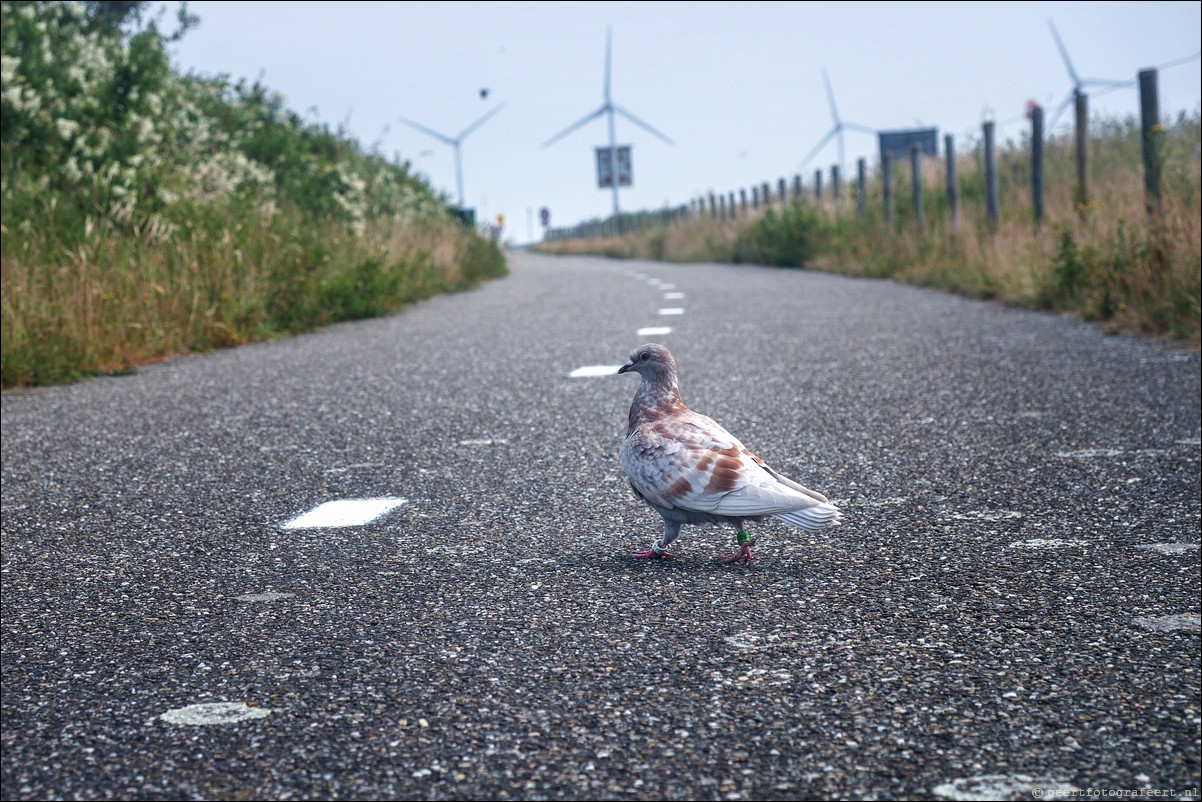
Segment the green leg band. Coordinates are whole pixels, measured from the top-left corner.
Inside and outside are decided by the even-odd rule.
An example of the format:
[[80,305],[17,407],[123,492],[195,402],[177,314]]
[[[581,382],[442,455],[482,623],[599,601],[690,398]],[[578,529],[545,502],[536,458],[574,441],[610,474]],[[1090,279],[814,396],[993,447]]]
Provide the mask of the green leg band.
[[737,541],[740,545],[750,542],[750,537],[747,531],[741,531],[737,533]]

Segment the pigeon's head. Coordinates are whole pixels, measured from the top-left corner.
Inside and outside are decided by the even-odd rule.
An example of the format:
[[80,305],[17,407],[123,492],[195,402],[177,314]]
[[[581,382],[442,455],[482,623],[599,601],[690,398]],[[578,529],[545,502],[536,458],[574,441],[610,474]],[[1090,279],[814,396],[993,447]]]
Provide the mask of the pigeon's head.
[[617,372],[619,374],[631,371],[637,372],[645,378],[649,378],[658,374],[668,374],[675,377],[676,367],[673,357],[667,348],[661,345],[650,343],[641,346],[633,351],[628,360]]

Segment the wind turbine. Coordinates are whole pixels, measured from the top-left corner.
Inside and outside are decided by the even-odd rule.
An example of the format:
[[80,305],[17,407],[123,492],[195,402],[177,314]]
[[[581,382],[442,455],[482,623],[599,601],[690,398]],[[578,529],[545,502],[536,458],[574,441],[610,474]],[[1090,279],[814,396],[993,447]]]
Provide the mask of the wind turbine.
[[1082,94],[1083,87],[1090,86],[1096,86],[1112,88],[1130,85],[1132,81],[1122,81],[1099,79],[1082,79],[1075,70],[1074,66],[1053,22],[1049,18],[1048,23],[1058,49],[1073,83],[1073,88],[1051,116],[1046,127],[1048,131],[1053,129],[1066,108],[1074,101],[1077,95]]
[[844,167],[844,145],[843,132],[845,128],[874,135],[879,133],[875,130],[855,123],[845,123],[840,119],[826,69],[824,67],[823,72],[824,85],[834,124],[833,128],[824,136],[799,165],[799,169],[804,168],[815,155],[833,138],[838,136],[838,147],[840,172]]
[[440,140],[447,144],[451,145],[454,151],[458,194],[458,204],[461,209],[464,205],[464,198],[460,152],[460,145],[462,140],[503,108],[506,104],[502,103],[488,112],[461,132],[458,137],[453,138],[435,131],[420,124],[402,117],[400,121],[414,128]]
[[618,192],[619,189],[615,135],[614,114],[619,114],[669,144],[674,145],[674,141],[621,107],[612,103],[610,89],[611,63],[611,44],[612,28],[608,28],[607,32],[603,105],[596,110],[549,139],[542,145],[544,149],[591,121],[603,115],[608,115],[609,148],[611,167],[613,199],[613,209],[615,217],[619,214]]

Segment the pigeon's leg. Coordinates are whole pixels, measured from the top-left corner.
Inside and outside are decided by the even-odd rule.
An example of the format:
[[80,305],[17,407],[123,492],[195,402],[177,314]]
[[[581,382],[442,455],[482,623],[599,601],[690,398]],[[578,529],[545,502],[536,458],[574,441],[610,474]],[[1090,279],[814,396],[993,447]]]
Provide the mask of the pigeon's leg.
[[736,521],[735,525],[738,530],[737,537],[739,548],[734,554],[722,555],[722,559],[728,563],[734,563],[742,561],[750,562],[752,558],[750,547],[756,544],[756,541],[751,539],[749,535],[743,528],[742,521]]
[[672,558],[675,556],[666,551],[667,546],[679,536],[681,524],[665,520],[664,527],[664,537],[653,543],[651,550],[635,552],[631,556],[635,558],[642,559],[655,558],[659,557],[666,558]]

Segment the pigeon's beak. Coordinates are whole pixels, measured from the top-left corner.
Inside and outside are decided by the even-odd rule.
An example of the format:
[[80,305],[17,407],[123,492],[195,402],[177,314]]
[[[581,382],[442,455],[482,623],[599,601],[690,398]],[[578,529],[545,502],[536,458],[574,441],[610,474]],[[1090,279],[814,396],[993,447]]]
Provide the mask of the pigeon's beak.
[[626,372],[633,368],[634,363],[632,360],[627,362],[617,370],[617,374],[621,374]]

